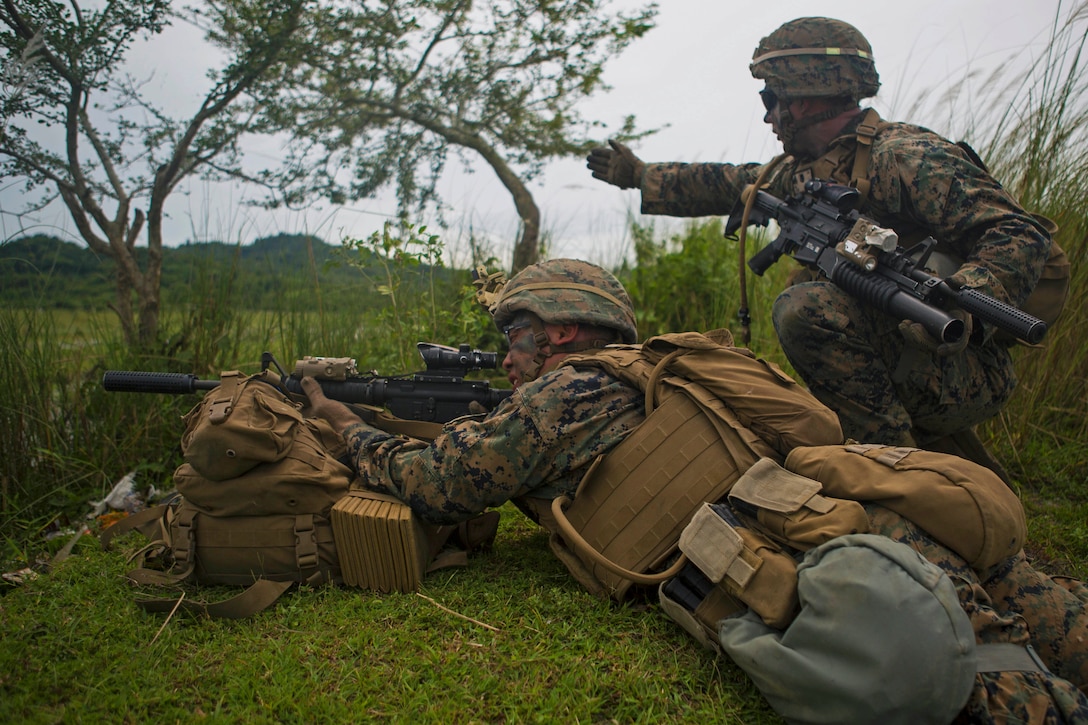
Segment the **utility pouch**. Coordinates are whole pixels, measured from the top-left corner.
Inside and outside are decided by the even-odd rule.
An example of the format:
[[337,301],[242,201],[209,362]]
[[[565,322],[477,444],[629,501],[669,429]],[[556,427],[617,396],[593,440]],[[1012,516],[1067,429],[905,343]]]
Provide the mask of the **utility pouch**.
[[921,527],[935,539],[961,556],[976,570],[981,571],[993,566],[1022,550],[1026,536],[1025,516],[1018,496],[990,469],[956,456],[911,448],[864,444],[849,444],[836,446],[798,447],[784,461],[787,469],[822,482],[825,492],[847,499],[876,503],[897,513]]
[[659,603],[665,613],[684,628],[695,640],[708,650],[721,654],[721,647],[718,631],[718,623],[725,618],[746,612],[747,608],[745,604],[730,594],[723,585],[713,583],[693,564],[687,563],[676,577],[660,585],[658,589]]
[[697,568],[713,583],[722,585],[728,593],[743,602],[760,616],[769,626],[781,629],[787,627],[798,611],[796,561],[772,540],[743,525],[726,505],[704,503],[681,534],[678,547]]
[[824,486],[819,482],[787,470],[771,459],[763,458],[747,471],[729,492],[728,499],[735,509],[757,521],[771,537],[794,548],[805,551],[842,535],[869,532],[869,521],[862,505],[856,501],[833,498],[819,495]]

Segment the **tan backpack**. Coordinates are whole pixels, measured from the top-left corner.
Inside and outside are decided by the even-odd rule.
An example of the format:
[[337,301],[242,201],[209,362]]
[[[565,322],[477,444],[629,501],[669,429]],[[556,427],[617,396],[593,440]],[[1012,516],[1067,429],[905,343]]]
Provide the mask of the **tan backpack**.
[[[498,513],[490,512],[459,526],[422,526],[402,502],[360,490],[352,490],[353,472],[346,462],[344,440],[325,420],[304,417],[299,404],[280,388],[279,377],[268,371],[249,376],[231,370],[186,416],[181,448],[186,461],[173,474],[178,496],[172,501],[125,518],[101,534],[103,546],[132,529],[142,532],[151,542],[135,555],[139,565],[126,576],[139,585],[174,585],[191,581],[199,584],[245,586],[247,590],[224,601],[209,604],[174,598],[139,599],[138,603],[147,611],[170,611],[176,606],[216,617],[241,618],[266,608],[294,584],[344,583],[382,591],[413,591],[427,570],[465,563],[467,549],[489,545],[497,530]],[[455,541],[453,552],[442,551]]]

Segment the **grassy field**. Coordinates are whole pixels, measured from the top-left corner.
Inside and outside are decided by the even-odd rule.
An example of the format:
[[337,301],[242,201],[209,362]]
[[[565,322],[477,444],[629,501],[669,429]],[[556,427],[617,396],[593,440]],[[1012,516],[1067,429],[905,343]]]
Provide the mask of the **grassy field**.
[[[543,533],[507,504],[493,552],[476,555],[467,568],[443,570],[428,576],[418,594],[380,594],[348,588],[301,589],[287,594],[275,607],[249,620],[232,621],[146,614],[133,603],[134,590],[123,584],[124,552],[140,545],[138,534],[121,541],[120,553],[103,553],[89,536],[54,570],[0,597],[0,720],[7,722],[346,722],[381,721],[424,723],[507,722],[677,722],[780,723],[741,670],[693,644],[677,626],[646,605],[618,606],[592,597],[579,587],[549,551]],[[214,599],[235,593],[230,589],[187,590],[187,596]]]
[[[133,601],[138,595],[163,596],[162,590],[136,590],[125,584],[126,557],[144,543],[135,536],[122,540],[115,552],[102,552],[93,536],[83,536],[63,562],[48,561],[87,522],[88,500],[102,498],[122,472],[136,469],[142,487],[168,488],[177,458],[181,416],[194,399],[102,393],[98,384],[103,368],[177,367],[176,361],[136,357],[117,347],[109,316],[23,314],[0,313],[1,339],[33,346],[8,356],[8,377],[30,382],[7,390],[0,411],[10,439],[22,442],[21,455],[0,454],[11,475],[5,486],[4,571],[34,568],[24,583],[0,588],[0,720],[32,723],[118,721],[306,722],[383,720],[421,722],[780,722],[744,674],[730,662],[702,650],[651,603],[621,606],[596,599],[582,590],[549,551],[545,536],[509,504],[502,509],[503,521],[494,551],[476,556],[465,569],[444,570],[427,577],[419,594],[382,594],[347,588],[299,589],[252,619],[231,622],[144,613]],[[1065,442],[1058,431],[1016,449],[1001,446],[1007,437],[995,436],[997,454],[1013,464],[1030,525],[1028,552],[1049,572],[1088,576],[1088,493],[1085,445]],[[243,330],[236,366],[253,371],[261,349],[272,346],[286,362],[322,336],[322,326],[349,322],[306,314],[261,313],[235,320],[228,329]],[[215,601],[235,593],[229,588],[184,588],[185,598]],[[44,406],[55,415],[25,415]]]

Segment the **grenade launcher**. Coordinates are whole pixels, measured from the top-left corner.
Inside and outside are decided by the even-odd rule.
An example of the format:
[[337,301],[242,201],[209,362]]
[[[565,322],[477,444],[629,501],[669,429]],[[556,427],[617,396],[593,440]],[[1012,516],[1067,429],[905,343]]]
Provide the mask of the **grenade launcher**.
[[[971,288],[954,289],[948,282],[924,271],[936,241],[930,236],[908,250],[899,247],[896,233],[878,226],[854,210],[859,193],[852,187],[820,181],[808,181],[804,193],[782,200],[757,189],[748,223],[765,226],[773,217],[781,230],[777,238],[753,256],[747,263],[752,271],[760,276],[785,253],[803,265],[821,271],[829,280],[853,296],[890,315],[922,324],[932,336],[943,343],[957,342],[965,333],[965,322],[945,311],[949,304],[1033,345],[1042,340],[1048,327],[1044,321]],[[730,237],[741,226],[742,214],[735,211],[728,219],[724,232]]]

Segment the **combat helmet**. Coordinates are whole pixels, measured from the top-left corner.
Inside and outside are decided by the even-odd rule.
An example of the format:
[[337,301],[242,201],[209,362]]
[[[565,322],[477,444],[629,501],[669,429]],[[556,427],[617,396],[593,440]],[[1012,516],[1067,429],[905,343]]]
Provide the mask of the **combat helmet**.
[[750,70],[754,77],[765,81],[767,88],[780,98],[848,98],[854,102],[874,96],[880,85],[869,42],[855,27],[845,22],[825,17],[804,17],[787,22],[761,40],[754,52]]
[[505,284],[492,312],[496,326],[501,330],[508,326],[522,312],[532,313],[545,323],[560,324],[581,323],[617,330],[622,342],[634,343],[637,338],[635,317],[631,299],[621,283],[608,271],[596,265],[584,261],[571,259],[552,259],[529,266],[517,274]]

